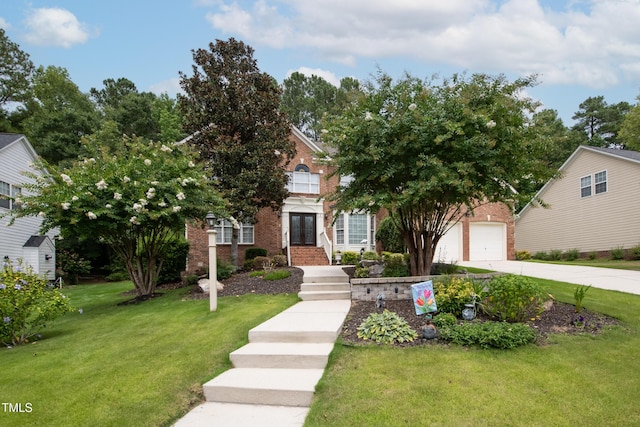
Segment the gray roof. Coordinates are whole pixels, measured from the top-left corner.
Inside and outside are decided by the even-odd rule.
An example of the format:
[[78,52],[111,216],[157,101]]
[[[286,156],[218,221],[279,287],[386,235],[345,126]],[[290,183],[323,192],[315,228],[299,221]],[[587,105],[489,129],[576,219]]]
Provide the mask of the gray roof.
[[4,148],[19,139],[25,136],[21,134],[7,133],[0,133],[0,150]]
[[24,247],[40,247],[42,244],[47,238],[47,236],[38,236],[32,235],[27,241],[24,245]]
[[640,152],[629,150],[618,149],[598,147],[592,147],[590,146],[587,148],[597,151],[627,159],[638,161],[640,161]]

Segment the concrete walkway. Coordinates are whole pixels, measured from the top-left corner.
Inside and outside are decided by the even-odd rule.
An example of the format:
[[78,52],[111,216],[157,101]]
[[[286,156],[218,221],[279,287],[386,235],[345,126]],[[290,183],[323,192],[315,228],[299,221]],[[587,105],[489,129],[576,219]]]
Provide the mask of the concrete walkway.
[[640,295],[640,271],[636,271],[580,266],[552,264],[517,261],[462,261],[458,265],[480,268],[509,273],[582,285],[587,285],[608,290],[612,290]]
[[322,376],[335,342],[350,309],[351,300],[348,296],[349,279],[340,267],[300,267],[304,272],[302,288],[299,295],[302,301],[249,331],[249,344],[229,354],[234,367],[203,385],[206,402],[195,408],[176,423],[174,427],[230,426],[298,427],[303,425],[312,400],[316,385]]

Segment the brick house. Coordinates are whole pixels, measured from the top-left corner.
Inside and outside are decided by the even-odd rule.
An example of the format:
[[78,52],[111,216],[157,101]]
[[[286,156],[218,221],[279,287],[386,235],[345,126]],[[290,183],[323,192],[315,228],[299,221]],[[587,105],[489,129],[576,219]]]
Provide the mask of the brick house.
[[[314,153],[324,150],[321,143],[312,141],[293,126],[290,137],[296,144],[296,155],[289,164],[290,181],[288,188],[290,194],[279,211],[275,212],[268,208],[259,211],[254,224],[241,224],[238,252],[238,265],[243,265],[246,248],[258,247],[266,249],[269,255],[286,254],[290,265],[329,265],[333,252],[376,250],[375,231],[384,214],[373,215],[366,213],[342,213],[334,220],[336,213],[322,195],[327,194],[339,184],[339,177],[326,178],[332,167],[318,161]],[[473,216],[466,217],[444,236],[436,252],[436,260],[458,261],[463,260],[501,260],[514,258],[514,220],[509,208],[501,204],[491,204],[477,208]],[[191,244],[187,268],[190,273],[208,264],[208,249],[206,229],[188,225],[186,235]],[[232,223],[223,220],[217,228],[217,256],[222,259],[230,259]]]

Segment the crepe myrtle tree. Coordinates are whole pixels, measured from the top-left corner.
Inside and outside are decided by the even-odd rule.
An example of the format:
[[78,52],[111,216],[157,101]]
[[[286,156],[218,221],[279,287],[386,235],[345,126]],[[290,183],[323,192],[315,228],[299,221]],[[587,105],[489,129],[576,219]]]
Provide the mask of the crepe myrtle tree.
[[153,295],[166,251],[166,246],[177,235],[184,234],[185,220],[203,220],[208,210],[223,215],[224,201],[212,187],[201,166],[196,161],[197,155],[189,146],[150,142],[140,137],[123,137],[122,145],[115,149],[100,148],[99,141],[84,140],[90,156],[75,162],[69,168],[61,170],[53,166],[46,166],[50,172],[49,178],[29,174],[35,183],[22,185],[26,195],[21,196],[22,209],[11,211],[13,217],[36,216],[43,217],[42,232],[59,226],[63,234],[74,234],[89,239],[97,239],[109,245],[122,259],[140,298],[146,298]]
[[375,211],[386,207],[410,254],[411,275],[429,275],[438,242],[447,231],[482,203],[504,202],[511,206],[519,200],[529,201],[537,185],[551,177],[554,173],[540,161],[540,138],[535,138],[536,127],[529,126],[529,114],[538,106],[522,92],[535,83],[535,77],[523,78],[510,82],[503,76],[494,77],[482,74],[467,76],[455,75],[436,85],[433,80],[422,80],[407,74],[397,81],[380,71],[373,80],[365,84],[362,95],[340,114],[326,117],[322,132],[323,140],[336,150],[330,160],[336,167],[334,174],[354,179],[348,184],[339,186],[329,197],[341,211]]

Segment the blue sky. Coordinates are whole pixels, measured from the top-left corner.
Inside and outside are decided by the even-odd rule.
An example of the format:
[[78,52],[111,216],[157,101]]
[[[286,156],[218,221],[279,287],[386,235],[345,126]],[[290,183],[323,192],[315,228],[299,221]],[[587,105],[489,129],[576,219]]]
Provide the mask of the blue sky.
[[127,0],[11,0],[4,1],[0,10],[0,24],[11,40],[19,44],[36,65],[65,67],[82,91],[101,87],[104,79],[125,77],[134,82],[140,91],[166,92],[173,97],[179,90],[179,70],[191,75],[192,49],[205,48],[217,39],[237,38],[252,46],[260,68],[281,82],[293,71],[319,75],[334,83],[347,76],[367,80],[378,68],[398,78],[405,70],[418,77],[443,76],[464,72],[503,73],[512,79],[533,73],[538,73],[540,84],[527,94],[542,102],[545,108],[556,109],[567,126],[572,124],[571,116],[586,97],[603,95],[608,103],[626,101],[635,105],[640,86],[640,0],[628,0],[257,0]]

